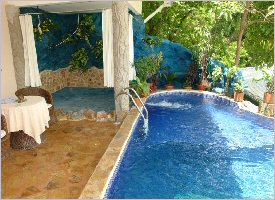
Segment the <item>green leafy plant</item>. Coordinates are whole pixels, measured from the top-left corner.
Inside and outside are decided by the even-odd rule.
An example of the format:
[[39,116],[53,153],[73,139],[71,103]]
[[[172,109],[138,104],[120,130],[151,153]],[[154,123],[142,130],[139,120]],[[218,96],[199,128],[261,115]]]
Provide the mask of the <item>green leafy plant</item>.
[[97,59],[101,59],[102,61],[103,57],[103,42],[102,40],[98,40],[98,42],[97,40],[94,46],[92,46],[92,49]]
[[162,40],[157,38],[155,39],[147,37],[146,37],[141,40],[147,44],[152,48],[156,45],[161,45],[162,44]]
[[85,40],[90,47],[92,47],[92,46],[89,41],[89,39],[94,32],[95,30],[95,24],[93,22],[92,16],[90,16],[84,15],[81,19],[77,29],[76,36],[80,39]]
[[160,63],[163,59],[163,55],[161,51],[158,55],[154,56],[149,56],[143,57],[139,59],[134,62],[134,65],[136,69],[137,74],[139,78],[142,82],[147,81],[147,79],[157,74],[160,69]]
[[76,51],[76,52],[72,54],[72,58],[70,62],[69,62],[71,66],[72,64],[71,70],[79,70],[83,72],[86,72],[88,69],[87,65],[88,59],[88,54],[85,48],[81,48]]
[[239,92],[239,93],[244,92],[245,88],[244,82],[242,81],[238,81],[240,82],[236,82],[234,85],[234,91]]
[[212,77],[214,84],[214,85],[219,81],[220,81],[223,75],[222,68],[220,67],[216,67],[212,72]]
[[266,81],[266,91],[270,93],[274,93],[274,78],[273,69],[270,73],[265,70],[266,69],[261,69],[261,70],[263,73],[263,77],[259,79],[254,79],[255,81],[259,81],[263,80]]
[[92,16],[83,15],[80,20],[79,24],[75,33],[76,34],[67,34],[63,37],[62,42],[63,40],[65,44],[75,44],[77,41],[82,40],[86,41],[86,42],[91,49],[94,47],[91,45],[89,40],[94,32],[96,27],[93,21]]
[[43,38],[44,37],[46,33],[50,32],[52,30],[58,29],[56,28],[58,27],[51,19],[47,18],[40,24],[41,33],[40,31],[39,33],[38,27],[33,27],[34,34],[35,38],[37,38],[39,42],[42,42]]
[[238,67],[234,66],[230,68],[229,69],[227,73],[226,82],[226,87],[225,92],[226,90],[226,95],[228,96],[230,95],[230,91],[229,91],[231,84],[231,80],[235,75],[239,69]]
[[173,73],[168,73],[166,77],[166,78],[168,85],[173,85],[175,78],[175,74]]
[[192,83],[190,82],[186,82],[182,85],[185,87],[192,87]]
[[134,80],[130,81],[129,85],[135,90],[140,97],[148,96],[150,93],[149,85],[146,81],[142,81],[137,77],[136,76],[136,80]]

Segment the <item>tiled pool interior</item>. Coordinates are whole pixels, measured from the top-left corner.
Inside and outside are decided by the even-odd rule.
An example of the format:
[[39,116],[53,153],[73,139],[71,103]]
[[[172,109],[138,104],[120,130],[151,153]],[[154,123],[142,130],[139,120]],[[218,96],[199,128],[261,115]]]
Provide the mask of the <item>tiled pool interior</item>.
[[66,112],[75,112],[79,111],[83,109],[90,109],[97,112],[102,111],[109,112],[114,110],[115,108],[114,95],[114,89],[112,88],[75,88],[67,87],[58,91],[53,94],[55,107],[57,108],[61,108]]
[[178,94],[168,95],[164,94],[147,99],[147,104],[149,112],[149,132],[145,134],[142,127],[144,122],[140,118],[120,163],[111,179],[105,198],[193,198],[197,199],[214,198],[262,198],[274,198],[274,124],[273,120],[239,109],[236,103],[218,97],[199,94]]

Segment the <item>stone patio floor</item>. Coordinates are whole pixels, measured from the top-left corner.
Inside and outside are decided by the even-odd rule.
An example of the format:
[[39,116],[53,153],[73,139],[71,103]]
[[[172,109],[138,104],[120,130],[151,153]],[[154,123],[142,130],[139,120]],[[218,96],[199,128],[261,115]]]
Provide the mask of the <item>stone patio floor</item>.
[[[2,198],[78,198],[99,161],[119,128],[111,122],[94,122],[85,120],[79,121],[60,121],[56,124],[52,126],[44,133],[46,139],[44,143],[32,150],[24,151],[12,150],[8,158],[2,161]],[[9,147],[9,140],[2,142],[2,152]]]

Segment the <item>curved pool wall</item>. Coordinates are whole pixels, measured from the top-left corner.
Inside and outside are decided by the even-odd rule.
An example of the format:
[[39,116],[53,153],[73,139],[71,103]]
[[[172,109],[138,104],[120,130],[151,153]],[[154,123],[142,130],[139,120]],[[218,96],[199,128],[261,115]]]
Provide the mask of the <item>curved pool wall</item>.
[[259,198],[264,199],[269,198],[273,199],[274,195],[274,120],[245,110],[241,110],[236,102],[215,95],[199,93],[179,92],[165,92],[150,96],[146,102],[149,113],[149,131],[145,135],[143,131],[143,122],[140,116],[136,123],[135,128],[110,181],[104,196],[106,198],[202,198]]

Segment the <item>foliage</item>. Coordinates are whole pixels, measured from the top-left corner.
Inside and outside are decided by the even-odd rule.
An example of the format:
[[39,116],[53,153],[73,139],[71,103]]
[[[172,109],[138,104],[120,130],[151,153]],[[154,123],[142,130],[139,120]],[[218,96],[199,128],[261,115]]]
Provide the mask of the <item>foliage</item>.
[[[146,23],[146,31],[147,35],[153,35],[162,38],[168,39],[171,41],[179,43],[191,50],[194,54],[194,58],[201,60],[204,55],[217,59],[224,63],[229,67],[233,66],[235,62],[236,50],[241,18],[245,8],[245,2],[222,1],[202,2],[178,1],[173,3],[172,7],[165,8]],[[274,11],[273,2],[253,2],[252,10],[249,14],[248,21],[248,25],[243,38],[243,46],[241,50],[240,63],[240,67],[270,65],[274,63],[273,53],[274,45],[274,39],[273,34],[274,30],[273,21],[274,23],[273,15]],[[143,2],[143,16],[146,17],[158,8],[163,2],[149,2]]]
[[[90,43],[89,38],[91,38],[92,34],[94,33],[95,29],[96,28],[92,18],[92,16],[83,15],[80,20],[79,24],[75,33],[76,34],[66,34],[66,35],[62,37],[62,42],[63,40],[65,44],[74,44],[78,41],[81,40],[87,41],[86,42],[90,48],[94,48],[93,47]],[[95,48],[97,48],[96,46]]]
[[216,67],[212,72],[212,78],[214,83],[216,83],[221,80],[223,75],[222,68],[220,67]]
[[196,64],[196,62],[195,64],[194,62],[190,64],[188,73],[186,78],[186,82],[191,83],[191,85],[193,84],[196,78],[198,78],[198,68]]
[[149,85],[146,81],[142,81],[137,77],[136,76],[136,80],[134,80],[130,81],[129,85],[135,90],[140,97],[148,96],[150,93]]
[[263,72],[263,77],[259,79],[253,79],[257,81],[263,80],[266,81],[266,91],[270,93],[273,93],[274,91],[274,74],[272,69],[272,72],[268,72],[267,70],[263,69],[260,70]]
[[161,45],[162,44],[162,40],[160,39],[155,39],[147,37],[146,37],[142,39],[142,41],[149,45],[151,48],[155,46],[156,45]]
[[158,55],[154,56],[149,56],[143,57],[139,59],[134,62],[134,65],[136,69],[137,75],[141,81],[142,82],[148,81],[146,80],[157,74],[160,69],[160,63],[163,59],[163,55],[161,51]]
[[34,36],[38,39],[39,42],[42,42],[43,38],[44,37],[46,33],[51,32],[49,31],[57,29],[57,26],[51,19],[47,18],[40,24],[41,34],[39,31],[38,27],[33,27]]
[[76,35],[78,38],[86,41],[91,48],[91,45],[89,41],[90,36],[91,37],[95,30],[95,24],[93,23],[92,16],[88,16],[84,15],[81,19],[77,29]]
[[230,91],[229,91],[231,84],[231,80],[235,75],[239,69],[238,67],[234,66],[231,68],[230,67],[227,73],[226,82],[226,87],[225,92],[226,90],[226,95],[228,96],[230,95]]
[[184,83],[183,86],[186,87],[191,87],[192,85],[192,83],[188,81]]
[[83,72],[86,72],[88,69],[87,65],[88,59],[88,54],[85,48],[81,48],[77,50],[72,56],[72,58],[70,62],[69,63],[71,66],[72,64],[71,70],[79,70]]
[[175,78],[175,74],[173,73],[168,73],[166,77],[167,83],[169,85],[173,85],[174,80]]
[[98,40],[98,42],[97,40],[94,46],[92,46],[92,49],[97,59],[101,59],[102,61],[103,57],[103,42],[102,40]]
[[245,88],[244,82],[242,81],[238,81],[240,82],[236,82],[234,85],[234,91],[239,92],[244,92]]

